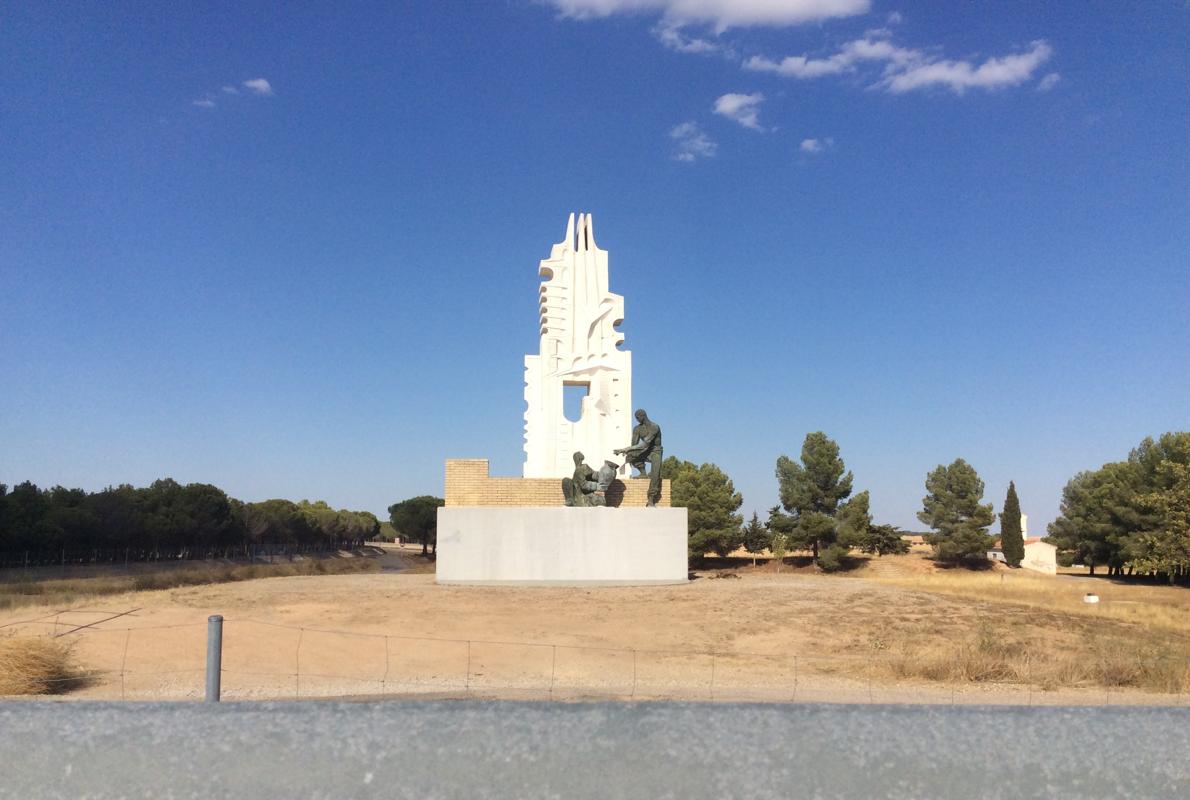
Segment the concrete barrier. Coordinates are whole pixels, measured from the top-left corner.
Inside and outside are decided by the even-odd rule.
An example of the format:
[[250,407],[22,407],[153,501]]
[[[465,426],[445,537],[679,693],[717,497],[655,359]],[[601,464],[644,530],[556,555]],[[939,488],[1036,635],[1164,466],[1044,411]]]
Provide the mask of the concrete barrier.
[[688,579],[687,556],[687,510],[683,508],[445,507],[438,510],[436,575],[438,582],[475,584],[630,585],[683,583]]
[[483,703],[471,702],[136,704],[27,701],[0,703],[0,800],[41,800],[45,798],[409,798],[885,798],[1186,798],[1190,783],[1190,710],[1143,708],[1027,708],[650,703],[630,704]]

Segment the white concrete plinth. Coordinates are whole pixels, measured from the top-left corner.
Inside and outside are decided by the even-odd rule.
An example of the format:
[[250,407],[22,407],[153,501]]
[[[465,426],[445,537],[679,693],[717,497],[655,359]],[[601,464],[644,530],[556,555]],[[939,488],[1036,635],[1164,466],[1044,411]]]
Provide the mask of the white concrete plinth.
[[679,508],[467,507],[438,508],[436,577],[438,583],[465,584],[489,584],[632,585],[685,583],[687,579],[687,509]]

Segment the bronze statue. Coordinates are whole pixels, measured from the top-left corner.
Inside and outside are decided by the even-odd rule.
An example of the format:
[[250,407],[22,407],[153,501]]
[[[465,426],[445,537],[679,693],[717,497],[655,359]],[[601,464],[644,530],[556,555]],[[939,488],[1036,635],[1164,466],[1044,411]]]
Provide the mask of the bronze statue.
[[661,498],[661,466],[663,458],[662,438],[660,426],[648,418],[644,409],[638,409],[634,414],[639,424],[634,428],[632,444],[626,448],[614,450],[615,454],[624,455],[628,463],[637,469],[641,478],[646,477],[645,464],[650,465],[647,475],[649,482],[647,507],[655,507]]
[[575,452],[573,456],[575,468],[572,478],[562,478],[562,487],[567,507],[606,507],[606,492],[615,477],[618,467],[615,463],[607,460],[597,473],[584,463],[584,455],[580,452]]
[[609,460],[605,460],[603,467],[601,467],[598,473],[599,479],[598,493],[606,500],[606,492],[614,480],[619,469],[619,465]]

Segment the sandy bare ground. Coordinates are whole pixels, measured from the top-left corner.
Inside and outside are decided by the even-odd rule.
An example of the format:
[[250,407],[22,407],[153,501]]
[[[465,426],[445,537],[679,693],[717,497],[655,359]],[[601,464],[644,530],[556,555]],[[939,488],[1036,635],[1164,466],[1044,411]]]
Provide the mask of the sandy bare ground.
[[892,680],[880,662],[890,641],[958,641],[992,614],[1002,624],[1016,615],[1021,626],[1051,625],[1054,636],[1077,636],[1069,619],[1031,609],[922,592],[871,580],[804,574],[748,573],[736,580],[704,577],[682,586],[583,588],[437,586],[429,574],[383,572],[375,574],[291,577],[113,596],[74,608],[25,607],[0,615],[0,631],[56,635],[73,640],[80,665],[94,673],[91,685],[65,696],[89,699],[197,699],[202,693],[208,615],[224,615],[223,691],[225,699],[391,696],[683,699],[868,702],[1087,704],[1123,703],[1188,704],[1188,696],[1088,687],[1045,691],[1035,686]]

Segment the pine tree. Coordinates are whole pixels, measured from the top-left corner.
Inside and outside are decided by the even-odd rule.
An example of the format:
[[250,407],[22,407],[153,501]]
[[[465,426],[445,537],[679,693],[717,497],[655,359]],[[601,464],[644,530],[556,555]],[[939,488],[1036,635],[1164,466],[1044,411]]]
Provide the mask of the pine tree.
[[1161,523],[1153,530],[1141,534],[1130,544],[1129,551],[1131,562],[1137,570],[1165,575],[1172,585],[1179,578],[1190,574],[1190,464],[1181,464],[1167,460],[1160,463],[1158,472],[1167,482],[1167,488],[1142,496],[1141,502],[1162,512]]
[[422,543],[422,556],[428,555],[428,547],[432,545],[436,554],[436,541],[437,509],[444,505],[444,499],[432,496],[417,496],[389,506],[390,520],[393,527],[400,533],[413,541]]
[[835,516],[841,504],[852,494],[853,473],[845,472],[844,461],[840,458],[838,445],[823,432],[814,432],[806,435],[802,448],[800,464],[783,455],[778,458],[776,468],[781,505],[792,515],[796,526],[789,541],[793,546],[811,548],[815,564],[819,564],[820,549],[833,545],[837,537]]
[[838,543],[848,549],[855,548],[863,548],[869,537],[872,520],[870,512],[870,494],[866,490],[857,494],[840,506],[836,516],[837,537]]
[[1067,483],[1063,490],[1059,517],[1048,525],[1048,541],[1089,567],[1089,574],[1095,575],[1096,566],[1106,566],[1111,574],[1122,570],[1125,559],[1123,549],[1136,532],[1143,529],[1145,519],[1131,507],[1143,486],[1138,464],[1131,462],[1114,462],[1103,465],[1100,469],[1080,472]]
[[936,557],[941,561],[952,563],[984,561],[991,540],[986,529],[995,518],[991,504],[981,504],[984,484],[973,467],[960,458],[948,466],[940,465],[926,476],[927,495],[923,500],[923,508],[917,518],[937,531],[928,538],[935,548]]
[[1015,568],[1019,566],[1024,557],[1024,545],[1021,527],[1021,514],[1019,501],[1014,484],[1011,480],[1002,511],[1000,515],[1001,549],[1008,565]]
[[745,549],[753,555],[753,567],[756,562],[756,554],[768,549],[771,542],[771,536],[768,530],[758,519],[758,514],[754,512],[751,519],[744,527],[742,533],[742,542]]
[[839,506],[835,518],[835,541],[822,550],[819,557],[819,567],[825,572],[833,572],[844,568],[848,554],[854,548],[863,548],[871,535],[872,518],[869,510],[870,504],[869,492],[865,490],[855,495]]
[[1096,566],[1106,566],[1110,575],[1123,575],[1126,568],[1130,571],[1167,573],[1159,564],[1170,565],[1176,561],[1177,546],[1170,550],[1164,538],[1169,531],[1170,510],[1161,498],[1176,488],[1177,465],[1190,466],[1190,432],[1168,432],[1155,439],[1147,437],[1129,455],[1126,461],[1108,463],[1096,470],[1081,472],[1069,481],[1063,491],[1060,516],[1049,525],[1047,540],[1058,547],[1061,554],[1078,560],[1087,565],[1093,575]]
[[866,539],[860,548],[863,552],[874,553],[878,556],[889,554],[902,554],[909,551],[909,543],[902,538],[902,532],[896,526],[885,524],[871,525]]
[[672,480],[672,504],[676,507],[686,507],[688,511],[688,555],[691,560],[701,560],[709,550],[723,557],[739,547],[742,540],[742,516],[735,513],[742,504],[742,495],[736,490],[730,478],[716,464],[706,463],[700,465],[670,457],[662,464],[662,476]]

